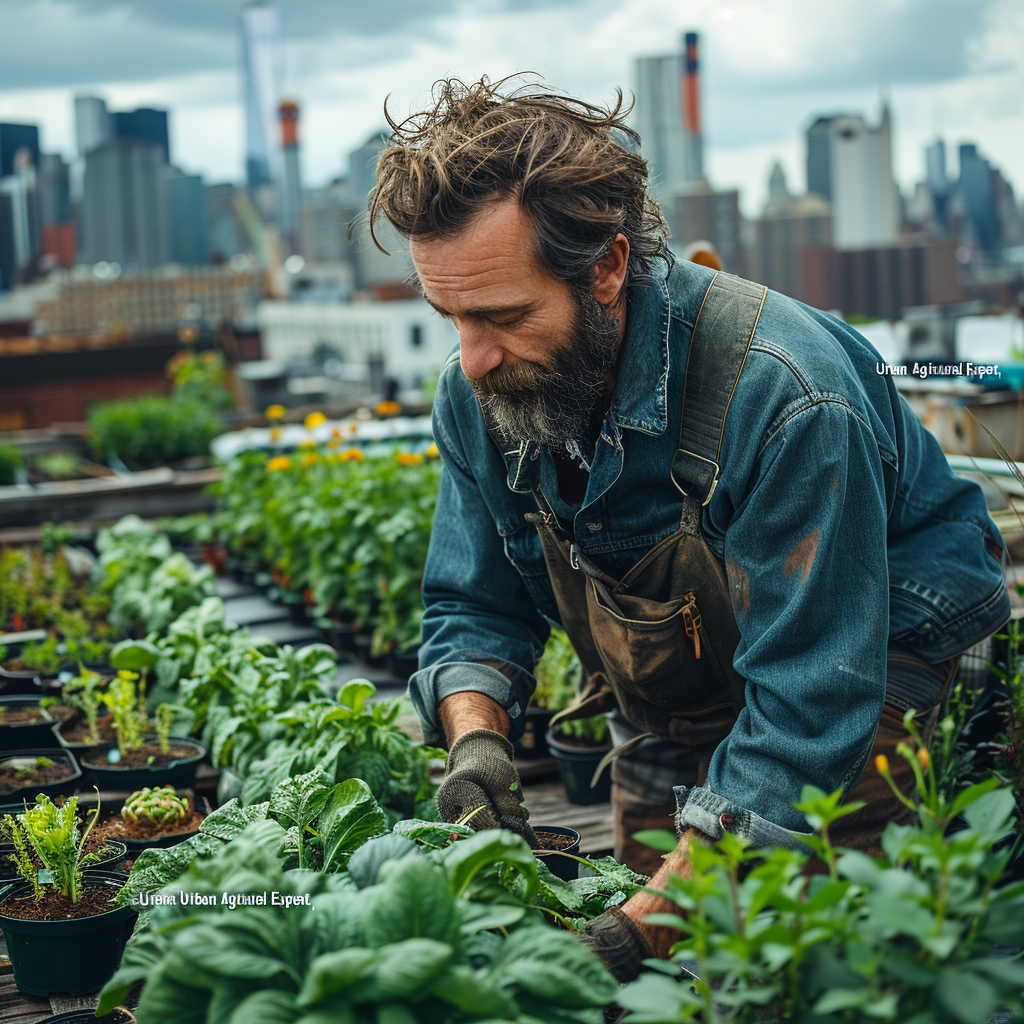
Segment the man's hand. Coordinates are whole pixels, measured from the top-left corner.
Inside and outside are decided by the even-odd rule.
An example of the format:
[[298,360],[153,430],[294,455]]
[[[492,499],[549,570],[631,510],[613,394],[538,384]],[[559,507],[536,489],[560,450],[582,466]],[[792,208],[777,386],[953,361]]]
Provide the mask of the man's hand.
[[445,778],[436,796],[439,812],[445,821],[456,821],[481,807],[468,823],[476,830],[499,827],[518,832],[536,850],[537,840],[528,822],[528,813],[523,802],[522,787],[513,763],[513,747],[507,738],[509,717],[496,702],[482,694],[466,692],[455,694],[443,700],[439,708],[442,724],[450,745]]
[[[643,969],[643,960],[653,958],[665,959],[679,935],[674,929],[646,924],[645,918],[652,913],[679,913],[679,907],[665,898],[642,890],[625,903],[606,912],[588,923],[582,937],[584,942],[598,957],[609,972],[622,984],[635,979]],[[692,865],[689,858],[689,843],[692,838],[702,836],[697,830],[689,829],[683,834],[678,845],[649,883],[648,889],[664,888],[670,875],[692,878]]]

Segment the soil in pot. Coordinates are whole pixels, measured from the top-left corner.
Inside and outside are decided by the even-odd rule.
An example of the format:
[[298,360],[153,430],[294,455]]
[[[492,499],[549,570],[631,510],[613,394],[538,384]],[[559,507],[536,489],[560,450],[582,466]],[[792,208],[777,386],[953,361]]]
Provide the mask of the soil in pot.
[[[75,709],[61,708],[54,707],[52,712],[63,711],[72,712],[61,725],[59,729],[61,739],[66,743],[72,745],[87,745],[89,730],[88,725],[83,715]],[[97,721],[100,743],[112,743],[116,738],[111,715],[101,715]]]
[[575,845],[579,841],[570,835],[563,835],[559,833],[555,833],[547,832],[542,829],[535,829],[535,834],[538,840],[539,845],[542,850],[551,851],[564,851]]
[[0,704],[0,725],[18,725],[34,723],[39,724],[48,723],[52,720],[45,710],[37,705],[31,705],[9,706]]
[[[576,830],[559,826],[535,826],[534,830],[540,849],[535,853],[555,876],[565,881],[570,881],[578,876],[578,861],[573,858],[579,856],[581,836]],[[562,852],[573,856],[561,856]]]
[[125,819],[117,812],[113,812],[95,825],[90,836],[97,835],[105,839],[128,840],[142,842],[151,842],[162,838],[179,835],[187,835],[198,831],[207,814],[196,810],[190,799],[191,815],[187,820],[168,824],[147,824],[143,822],[133,822]]
[[139,748],[121,753],[120,759],[110,760],[109,753],[116,748],[105,748],[82,755],[81,762],[85,767],[135,769],[158,768],[167,766],[175,762],[194,757],[198,754],[196,748],[190,745],[176,744],[172,739],[167,753],[162,753],[157,743],[145,743]]
[[112,896],[117,894],[108,887],[86,886],[79,901],[75,903],[56,891],[49,892],[38,902],[32,899],[15,899],[5,900],[2,905],[3,916],[24,920],[48,921],[71,920],[97,915],[113,909],[111,902]]
[[35,763],[23,765],[9,763],[0,768],[0,795],[9,794],[30,787],[51,785],[68,779],[73,773],[71,766],[65,761],[40,757],[35,759]]

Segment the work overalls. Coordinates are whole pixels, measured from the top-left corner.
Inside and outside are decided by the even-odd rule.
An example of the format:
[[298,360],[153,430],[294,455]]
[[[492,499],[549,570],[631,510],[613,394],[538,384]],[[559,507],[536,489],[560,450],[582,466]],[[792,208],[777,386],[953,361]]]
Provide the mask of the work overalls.
[[[700,517],[717,484],[721,444],[728,411],[768,289],[725,274],[717,274],[706,293],[693,330],[686,369],[678,447],[669,471],[684,500],[678,528],[655,546],[619,580],[610,577],[577,550],[538,489],[535,494],[540,510],[527,516],[538,530],[562,625],[582,662],[585,683],[576,703],[551,722],[585,717],[613,710],[612,797],[616,829],[615,857],[635,868],[653,874],[661,855],[630,839],[641,828],[671,828],[675,802],[672,786],[703,784],[715,748],[728,735],[745,703],[745,681],[732,666],[740,637],[725,568],[703,538]],[[913,653],[890,645],[885,708],[872,750],[866,749],[843,781],[848,792],[856,782],[870,754],[886,753],[897,778],[907,790],[911,771],[893,749],[906,736],[900,719],[910,705],[926,712],[919,724],[930,734],[960,657],[932,666]],[[879,834],[889,820],[901,819],[906,811],[871,767],[865,782],[849,795],[853,800],[864,786],[872,805],[838,823],[831,832],[835,843],[877,851]]]

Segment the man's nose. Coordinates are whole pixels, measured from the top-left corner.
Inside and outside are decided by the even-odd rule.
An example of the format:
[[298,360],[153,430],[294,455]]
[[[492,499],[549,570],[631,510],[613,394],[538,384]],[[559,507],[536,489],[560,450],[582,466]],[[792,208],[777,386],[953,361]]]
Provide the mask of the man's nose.
[[496,343],[492,334],[486,330],[486,325],[476,325],[464,322],[458,325],[460,341],[460,361],[464,374],[471,380],[479,380],[502,363],[503,353],[501,347]]

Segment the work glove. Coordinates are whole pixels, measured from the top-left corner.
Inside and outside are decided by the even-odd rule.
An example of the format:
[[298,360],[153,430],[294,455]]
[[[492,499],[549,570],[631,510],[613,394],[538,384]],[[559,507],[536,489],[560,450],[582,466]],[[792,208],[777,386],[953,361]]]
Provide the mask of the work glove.
[[621,984],[635,980],[644,969],[643,960],[654,958],[654,953],[636,925],[619,906],[615,906],[588,922],[580,936],[581,941],[595,954],[609,973]]
[[536,837],[528,822],[528,812],[523,801],[522,787],[513,763],[513,747],[509,740],[497,732],[485,729],[476,729],[463,734],[451,747],[448,755],[445,778],[436,795],[437,804],[442,820],[456,822],[478,808],[483,807],[467,822],[474,830],[503,827],[522,835],[534,850],[538,848]]

